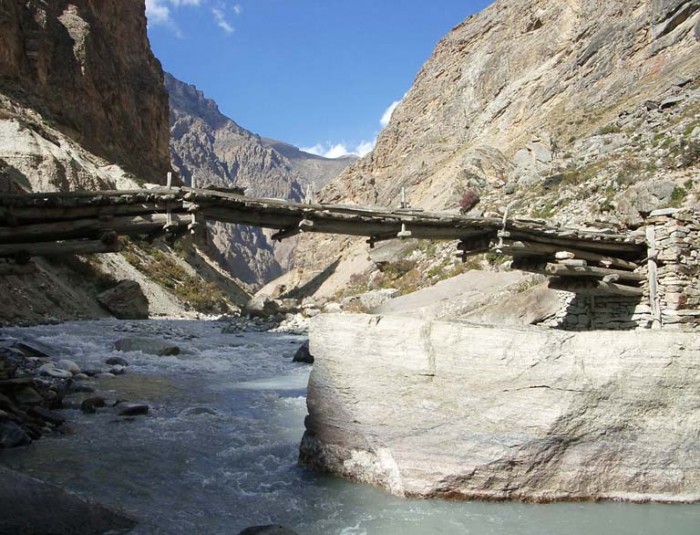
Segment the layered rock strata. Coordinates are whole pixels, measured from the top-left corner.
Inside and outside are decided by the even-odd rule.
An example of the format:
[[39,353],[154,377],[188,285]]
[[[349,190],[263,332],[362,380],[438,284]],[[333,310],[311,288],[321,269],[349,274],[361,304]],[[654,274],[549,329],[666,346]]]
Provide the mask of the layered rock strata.
[[[457,210],[464,193],[476,192],[482,200],[472,211],[504,214],[509,205],[510,215],[529,216],[571,224],[596,220],[599,226],[641,224],[641,213],[668,206],[686,191],[685,203],[698,202],[697,166],[700,143],[700,6],[696,0],[614,0],[608,1],[498,0],[480,13],[466,19],[441,40],[378,139],[375,149],[324,189],[321,198],[327,202],[398,206],[402,188],[413,207]],[[348,240],[321,236],[302,236],[295,264],[320,271],[340,257],[347,264],[353,256],[364,254],[364,244],[347,247]]]
[[529,501],[614,499],[635,501],[700,502],[699,394],[696,387],[700,378],[700,343],[695,334],[655,331],[627,333],[604,331],[573,333],[541,328],[501,328],[388,316],[352,315],[323,315],[311,321],[310,340],[315,362],[309,385],[307,429],[301,445],[301,459],[313,467],[406,496]]

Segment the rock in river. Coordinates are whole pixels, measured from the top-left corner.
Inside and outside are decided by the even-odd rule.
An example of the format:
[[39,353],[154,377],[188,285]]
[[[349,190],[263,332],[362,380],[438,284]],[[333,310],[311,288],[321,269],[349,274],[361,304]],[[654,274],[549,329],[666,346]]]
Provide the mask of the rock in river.
[[307,339],[299,348],[296,352],[293,358],[293,362],[298,362],[312,364],[314,363],[314,356],[310,353],[309,346],[309,342]]
[[120,416],[131,416],[144,415],[148,414],[149,410],[149,406],[145,404],[139,403],[131,403],[126,402],[117,404],[115,408],[116,408]]

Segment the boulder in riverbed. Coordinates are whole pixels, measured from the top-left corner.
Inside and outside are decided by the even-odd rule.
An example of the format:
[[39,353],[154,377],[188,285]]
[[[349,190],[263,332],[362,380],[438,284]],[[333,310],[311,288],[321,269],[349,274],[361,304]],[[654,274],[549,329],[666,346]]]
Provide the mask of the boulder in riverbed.
[[115,349],[119,351],[126,352],[140,351],[147,354],[151,354],[159,356],[172,356],[180,354],[181,350],[178,346],[156,339],[133,337],[119,339],[115,344]]
[[149,410],[149,406],[145,404],[141,403],[134,403],[124,402],[118,404],[115,406],[120,416],[133,416],[144,415],[148,414]]
[[114,287],[98,295],[98,302],[116,317],[120,319],[148,319],[149,311],[149,305],[148,300],[137,282],[125,280],[121,282]]
[[3,483],[0,487],[0,533],[49,533],[57,535],[64,535],[82,533],[120,533],[135,526],[136,522],[122,514],[95,503],[88,502],[58,487],[4,468],[0,467],[0,479]]
[[[0,449],[27,445],[31,443],[32,441],[31,437],[17,424],[11,421],[0,422]],[[7,485],[7,482],[3,481],[3,485],[0,485],[1,488]],[[4,533],[1,529],[0,533]]]

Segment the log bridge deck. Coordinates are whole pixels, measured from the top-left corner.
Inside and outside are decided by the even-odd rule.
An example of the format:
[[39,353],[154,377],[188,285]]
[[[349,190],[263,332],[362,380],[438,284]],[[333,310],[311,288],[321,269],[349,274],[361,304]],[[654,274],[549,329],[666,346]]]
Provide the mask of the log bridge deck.
[[70,192],[5,195],[0,196],[0,259],[0,274],[17,274],[29,263],[30,257],[115,252],[121,249],[120,236],[172,234],[201,230],[205,221],[210,220],[276,229],[273,239],[280,240],[305,232],[315,232],[367,237],[371,248],[379,241],[397,238],[410,238],[434,240],[456,240],[463,259],[473,254],[494,251],[513,256],[515,268],[550,275],[553,286],[579,293],[642,296],[639,282],[647,278],[636,272],[647,255],[647,244],[643,233],[606,230],[568,228],[550,225],[540,220],[476,217],[444,212],[427,212],[409,208],[396,210],[371,207],[291,202],[277,199],[246,197],[238,190],[224,191],[183,187],[125,191]]

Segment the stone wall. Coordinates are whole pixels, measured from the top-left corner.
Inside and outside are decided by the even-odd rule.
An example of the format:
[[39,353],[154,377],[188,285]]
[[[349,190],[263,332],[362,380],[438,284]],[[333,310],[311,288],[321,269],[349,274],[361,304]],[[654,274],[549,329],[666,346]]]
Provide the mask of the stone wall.
[[700,219],[698,210],[681,210],[667,209],[653,213],[647,222],[654,229],[654,248],[657,267],[658,305],[660,316],[660,323],[663,328],[686,328],[697,329],[700,325]]
[[[656,328],[690,330],[700,328],[700,220],[698,211],[691,209],[665,209],[654,212],[646,221],[649,261],[637,270],[648,278],[643,285],[644,293],[643,298],[588,296],[559,291],[560,307],[555,316],[539,325],[573,331],[598,330],[624,330]],[[649,274],[655,270],[656,295],[654,298]]]
[[401,496],[531,500],[535,501],[597,499],[681,502],[700,502],[700,446],[698,440],[700,393],[700,340],[695,334],[657,330],[625,332],[598,331],[577,333],[533,327],[503,328],[390,316],[324,314],[311,321],[310,348],[316,359],[308,387],[306,431],[301,447],[301,459],[314,468],[381,487]]

